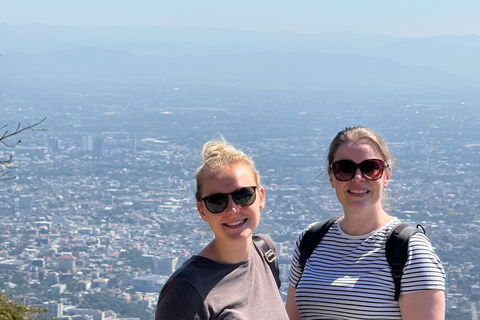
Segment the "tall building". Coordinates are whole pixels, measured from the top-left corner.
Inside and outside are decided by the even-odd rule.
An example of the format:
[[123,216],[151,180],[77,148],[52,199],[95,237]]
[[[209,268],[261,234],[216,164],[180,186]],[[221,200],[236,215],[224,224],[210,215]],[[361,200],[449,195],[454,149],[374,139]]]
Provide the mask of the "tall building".
[[50,149],[52,153],[57,153],[59,150],[59,139],[57,138],[50,138],[48,142],[48,146]]
[[162,274],[166,274],[170,275],[173,271],[175,271],[177,263],[178,263],[178,257],[161,257],[163,258],[154,257],[153,262],[153,271],[156,273]]
[[36,258],[32,260],[31,264],[32,266],[36,266],[42,268],[46,267],[45,266],[45,259],[41,258]]
[[59,281],[59,274],[56,272],[49,272],[46,277],[46,281],[48,285],[53,285],[58,283]]
[[65,292],[66,288],[66,284],[55,284],[50,287],[53,293],[59,295],[60,295]]
[[48,311],[40,314],[40,318],[43,319],[50,319],[59,317],[63,315],[63,304],[55,301],[51,301],[47,302],[44,302],[41,307],[45,309],[48,309]]
[[93,137],[91,136],[86,136],[82,137],[82,146],[81,150],[84,151],[93,151]]
[[105,139],[99,138],[97,139],[95,139],[94,143],[93,152],[93,156],[98,158],[103,157],[106,155]]
[[75,262],[76,258],[73,256],[61,256],[57,258],[58,263],[58,267],[57,265],[58,271],[64,272],[71,271],[71,272],[75,271]]

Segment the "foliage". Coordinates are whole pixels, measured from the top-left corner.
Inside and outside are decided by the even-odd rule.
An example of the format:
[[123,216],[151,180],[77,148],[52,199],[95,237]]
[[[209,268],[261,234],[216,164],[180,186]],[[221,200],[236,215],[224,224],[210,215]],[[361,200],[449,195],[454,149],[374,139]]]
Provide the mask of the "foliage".
[[69,292],[80,292],[81,290],[81,284],[77,281],[71,280],[73,279],[69,279],[62,282],[66,284],[66,287]]
[[32,320],[37,318],[39,314],[47,310],[41,309],[36,309],[32,306],[27,307],[22,304],[9,300],[9,297],[4,293],[0,293],[0,320]]
[[19,272],[17,271],[12,274],[11,282],[18,285],[23,284],[27,284],[26,276],[24,272]]
[[137,250],[133,250],[127,251],[125,264],[129,265],[134,268],[150,268],[151,266],[151,260],[150,262],[148,258],[143,257],[143,253],[141,251]]

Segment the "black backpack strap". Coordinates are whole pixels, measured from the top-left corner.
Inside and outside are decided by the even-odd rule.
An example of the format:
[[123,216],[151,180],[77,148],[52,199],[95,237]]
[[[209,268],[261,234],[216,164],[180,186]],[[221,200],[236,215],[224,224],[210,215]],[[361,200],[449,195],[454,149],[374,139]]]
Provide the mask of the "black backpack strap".
[[[388,234],[385,249],[386,259],[391,268],[391,272],[395,287],[395,293],[394,300],[398,301],[400,295],[401,279],[404,267],[408,257],[408,245],[410,237],[416,233],[421,232],[420,230],[406,223],[401,223],[394,227]],[[422,229],[424,231],[423,227],[419,225]]]
[[280,288],[281,284],[280,275],[278,264],[278,260],[275,251],[272,249],[270,247],[258,234],[253,234],[253,238],[252,236],[253,241],[260,250],[262,253],[264,258],[268,264],[274,277],[276,283],[278,288]]
[[310,256],[318,244],[324,236],[332,226],[341,216],[337,216],[324,221],[315,223],[311,228],[307,230],[302,239],[299,246],[300,253],[298,261],[300,270],[303,273],[307,260]]

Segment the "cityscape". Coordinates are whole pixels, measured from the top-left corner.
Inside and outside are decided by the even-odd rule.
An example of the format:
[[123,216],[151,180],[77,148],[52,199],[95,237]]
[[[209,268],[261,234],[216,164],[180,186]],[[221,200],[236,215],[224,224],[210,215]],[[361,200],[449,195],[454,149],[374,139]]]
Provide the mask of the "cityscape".
[[173,271],[192,255],[198,253],[214,235],[196,212],[194,171],[200,165],[199,154],[203,143],[223,135],[228,141],[254,158],[266,192],[266,203],[257,232],[265,233],[275,241],[280,263],[282,285],[280,293],[285,301],[292,253],[297,236],[308,224],[343,213],[324,171],[327,146],[336,133],[347,126],[364,125],[377,131],[386,141],[398,161],[393,170],[386,203],[389,212],[403,221],[424,226],[427,235],[444,265],[447,275],[447,319],[476,319],[480,300],[480,201],[478,197],[480,189],[480,110],[478,89],[472,88],[412,89],[396,90],[356,87],[334,89],[258,87],[163,82],[159,80],[68,78],[33,79],[2,83],[0,102],[2,122],[9,130],[46,119],[40,126],[44,131],[24,131],[18,138],[22,142],[15,148],[1,148],[0,159],[7,159],[12,152],[14,168],[2,168],[10,179],[0,181],[0,287],[15,301],[50,310],[40,316],[74,320],[152,319],[160,289]]

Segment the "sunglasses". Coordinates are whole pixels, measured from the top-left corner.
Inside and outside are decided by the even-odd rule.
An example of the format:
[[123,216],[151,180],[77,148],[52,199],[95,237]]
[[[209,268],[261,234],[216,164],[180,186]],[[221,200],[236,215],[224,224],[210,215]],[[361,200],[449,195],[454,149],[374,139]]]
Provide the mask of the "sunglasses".
[[257,186],[253,186],[249,187],[244,187],[236,190],[231,193],[218,193],[214,194],[204,197],[199,200],[204,202],[206,207],[210,212],[215,214],[224,211],[228,205],[229,199],[229,195],[231,195],[234,202],[238,205],[244,207],[252,205],[256,199],[256,190]]
[[354,178],[357,169],[359,168],[365,179],[371,181],[380,179],[383,176],[384,168],[389,165],[382,160],[378,159],[367,159],[358,164],[350,160],[340,160],[333,162],[330,168],[332,171],[336,179],[340,181],[348,181]]

